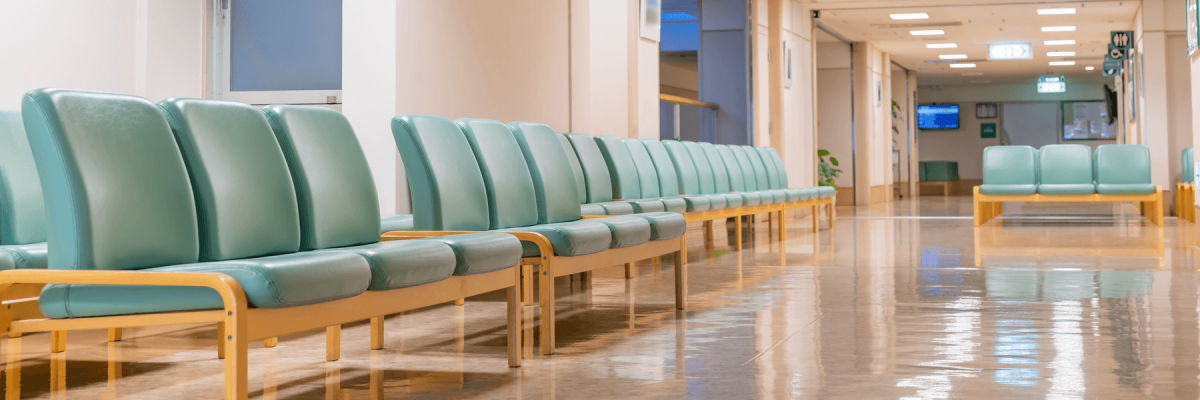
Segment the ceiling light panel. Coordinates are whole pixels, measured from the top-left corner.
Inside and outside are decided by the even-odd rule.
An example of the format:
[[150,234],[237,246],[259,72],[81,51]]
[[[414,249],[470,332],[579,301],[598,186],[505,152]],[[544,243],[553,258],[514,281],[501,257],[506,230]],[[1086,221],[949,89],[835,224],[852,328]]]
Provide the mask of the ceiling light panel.
[[1076,8],[1052,8],[1050,9],[1038,9],[1037,12],[1040,15],[1055,15],[1076,14]]
[[924,13],[900,13],[898,14],[890,14],[891,19],[896,20],[906,20],[927,19],[929,18],[928,14]]
[[1044,40],[1044,45],[1072,45],[1076,44],[1076,40],[1046,40],[1045,42]]
[[1041,28],[1041,32],[1071,32],[1076,30],[1076,26],[1047,26]]
[[958,48],[956,47],[958,46],[954,43],[932,43],[924,45],[928,48],[933,49]]
[[1051,61],[1048,65],[1055,66],[1070,66],[1075,65],[1075,61]]
[[1057,52],[1047,52],[1046,55],[1050,57],[1070,57],[1075,56],[1075,52],[1071,51],[1061,51]]
[[914,36],[935,35],[943,35],[945,32],[942,30],[913,30],[909,33]]
[[939,59],[946,59],[950,60],[959,59],[966,59],[968,55],[962,54],[948,54],[946,55],[939,55]]
[[975,68],[977,64],[971,63],[955,63],[950,65],[951,68]]
[[1085,69],[1086,70],[1090,71],[1095,69],[1095,67],[1093,66],[1089,66],[1085,67]]

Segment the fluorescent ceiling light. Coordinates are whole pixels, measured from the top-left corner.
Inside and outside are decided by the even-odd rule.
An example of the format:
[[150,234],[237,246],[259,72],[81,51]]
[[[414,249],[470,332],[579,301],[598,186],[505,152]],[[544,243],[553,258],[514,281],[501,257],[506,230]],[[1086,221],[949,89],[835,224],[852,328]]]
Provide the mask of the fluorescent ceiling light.
[[890,14],[891,19],[896,20],[906,20],[925,19],[929,18],[928,14],[924,13],[900,13],[898,14]]
[[1044,40],[1044,45],[1072,45],[1076,44],[1076,40],[1046,40],[1045,42]]
[[952,68],[975,68],[977,64],[971,63],[954,63],[949,65]]
[[1048,26],[1046,27],[1042,27],[1041,30],[1043,32],[1069,32],[1077,30],[1075,26]]
[[940,60],[941,59],[963,59],[967,58],[967,55],[963,54],[949,54],[947,55],[939,55]]
[[1084,69],[1087,70],[1094,70],[1094,66],[1088,66]]
[[1038,9],[1037,12],[1040,15],[1054,15],[1073,14],[1077,13],[1075,8],[1052,8],[1050,9]]
[[1075,61],[1051,61],[1048,65],[1055,66],[1068,66],[1075,65]]
[[933,43],[924,45],[928,48],[932,49],[953,48],[957,48],[957,45],[954,43]]
[[943,30],[912,30],[909,34],[919,36],[926,35],[941,35],[945,33]]
[[681,22],[696,21],[699,19],[697,17],[689,13],[685,12],[668,12],[660,14],[661,22]]
[[1075,52],[1071,51],[1061,51],[1057,52],[1047,52],[1046,55],[1050,57],[1066,57],[1075,56]]

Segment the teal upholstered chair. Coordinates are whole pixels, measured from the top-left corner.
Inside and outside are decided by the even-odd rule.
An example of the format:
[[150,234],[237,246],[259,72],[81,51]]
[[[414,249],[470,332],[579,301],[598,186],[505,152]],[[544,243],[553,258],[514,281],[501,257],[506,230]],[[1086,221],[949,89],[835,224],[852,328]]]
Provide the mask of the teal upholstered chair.
[[568,161],[576,180],[576,190],[579,198],[585,203],[581,205],[581,211],[582,215],[594,216],[603,215],[608,215],[604,207],[599,204],[587,204],[587,182],[579,159],[572,144],[565,134],[559,136],[558,139],[564,150],[568,155]]
[[[641,140],[629,138],[620,139],[624,144],[628,152],[630,161],[637,172],[641,196],[645,199],[654,199],[660,201],[664,204],[665,211],[682,213],[687,211],[687,201],[678,196],[662,197],[661,181],[653,160],[645,145]],[[615,147],[611,147],[609,151],[615,151]]]
[[33,156],[19,111],[0,111],[0,270],[13,269],[45,269],[47,264],[46,228],[47,224],[41,187]]
[[955,181],[960,180],[958,172],[958,166],[957,162],[951,161],[925,161],[925,180],[930,181]]
[[1027,195],[1037,193],[1037,150],[1028,146],[988,146],[983,153],[983,182],[980,188],[980,193],[991,195]]
[[727,208],[736,208],[742,206],[743,200],[741,194],[729,193],[728,173],[718,174],[718,172],[726,172],[723,168],[717,169],[700,144],[696,142],[687,141],[682,143],[692,160],[700,182],[700,189],[702,193],[714,198],[723,199]]
[[[684,176],[676,169],[675,164],[664,143],[654,139],[642,139],[643,144],[650,156],[659,179],[660,187],[660,193],[665,197],[673,197],[677,196],[685,200],[686,212],[701,212],[713,209],[712,199],[703,195],[685,194],[688,188],[698,191],[698,182],[694,173]],[[723,208],[724,203],[718,209]]]
[[928,181],[927,172],[927,162],[923,161],[919,161],[919,181],[921,182]]
[[1193,148],[1189,147],[1182,151],[1182,171],[1181,182],[1191,184],[1194,180],[1194,153]]
[[809,189],[789,188],[785,168],[773,147],[753,147],[754,150],[762,160],[767,169],[769,183],[771,180],[771,176],[775,177],[772,189],[783,191],[787,196],[787,201],[798,201],[807,199],[809,195]]
[[381,233],[395,231],[409,231],[413,230],[413,215],[409,214],[402,214],[398,215],[385,216],[381,217],[380,230]]
[[1150,194],[1156,192],[1156,186],[1151,183],[1151,175],[1150,154],[1147,146],[1141,145],[1124,144],[1126,145],[1106,145],[1098,146],[1095,150],[1093,159],[1096,182],[1097,193],[1119,195],[1142,194]]
[[[744,155],[749,162],[757,183],[757,190],[769,193],[774,197],[772,203],[780,203],[788,201],[786,192],[775,190],[773,186],[765,164],[754,148],[754,147],[746,145],[730,146],[735,153],[735,156],[739,152]],[[775,182],[776,186],[779,183]]]
[[1037,192],[1046,195],[1086,195],[1095,193],[1095,182],[1092,174],[1091,147],[1084,145],[1070,144],[1046,145],[1039,150],[1038,186]]
[[[53,269],[88,270],[135,270],[151,272],[214,272],[228,274],[240,284],[250,305],[260,308],[281,308],[324,302],[359,295],[370,285],[370,268],[363,258],[348,254],[282,254],[299,246],[294,220],[286,217],[290,204],[277,184],[241,186],[227,192],[223,186],[206,193],[195,193],[178,142],[162,112],[153,104],[139,97],[41,88],[25,95],[22,108],[26,126],[45,195],[49,224],[49,266]],[[52,318],[65,318],[223,308],[222,296],[212,289],[196,287],[81,285],[46,285],[38,302],[43,314]],[[254,203],[282,199],[269,207],[281,207],[286,211],[242,215],[251,220],[230,226],[214,226],[198,223],[196,199]],[[237,245],[224,246],[225,242],[201,244],[201,240],[212,240],[214,231],[241,239]],[[199,262],[203,247],[208,258],[257,257],[217,262]],[[215,164],[211,179],[229,178]],[[213,207],[221,204],[203,204],[199,206]]]
[[[623,211],[628,208],[629,212],[611,213],[606,215],[619,215],[633,213],[662,212],[666,210],[663,202],[655,199],[642,199],[639,177],[633,167],[631,158],[623,143],[619,139],[609,136],[615,142],[611,143],[602,138],[594,138],[588,135],[571,133],[566,135],[571,141],[573,151],[567,151],[568,159],[577,156],[580,160],[589,189],[593,180],[608,182],[607,186],[600,183],[595,191],[589,191],[589,201],[593,200],[591,196],[595,194],[597,203],[604,205],[620,205]],[[608,159],[618,159],[616,167]]]
[[[684,199],[689,202],[688,212],[702,211],[698,203],[692,204],[692,198],[704,198],[708,205],[706,210],[721,210],[728,206],[727,198],[723,195],[713,195],[715,188],[710,168],[707,175],[701,175],[700,171],[696,168],[696,164],[687,148],[682,142],[669,140],[660,142],[665,149],[678,179],[679,184],[678,191],[688,196]],[[652,149],[652,158],[654,153]]]
[[745,150],[739,145],[721,145],[727,148],[741,170],[743,175],[743,183],[747,192],[759,195],[760,199],[760,204],[772,204],[776,202],[776,196],[765,187],[766,179],[764,170],[762,179],[764,186],[760,187],[759,180],[756,172]]
[[[349,123],[341,113],[321,107],[273,105],[263,109],[287,158],[300,202],[302,248],[359,254],[370,261],[373,273],[371,290],[383,290],[420,285],[447,278],[451,275],[470,275],[500,270],[517,265],[522,251],[519,241],[510,235],[489,233],[443,236],[433,238],[380,242],[377,193],[365,156]],[[447,270],[439,261],[441,256],[432,241],[449,246],[453,266]],[[470,206],[483,209],[481,215],[486,214],[486,202]],[[468,212],[464,209],[453,212]]]
[[719,159],[724,166],[726,172],[729,179],[730,186],[730,190],[739,194],[742,196],[744,206],[756,206],[762,204],[764,196],[769,200],[773,200],[774,197],[768,193],[760,193],[756,191],[747,190],[746,181],[746,176],[732,151],[728,145],[713,145],[718,157],[710,157],[710,160],[715,159]]

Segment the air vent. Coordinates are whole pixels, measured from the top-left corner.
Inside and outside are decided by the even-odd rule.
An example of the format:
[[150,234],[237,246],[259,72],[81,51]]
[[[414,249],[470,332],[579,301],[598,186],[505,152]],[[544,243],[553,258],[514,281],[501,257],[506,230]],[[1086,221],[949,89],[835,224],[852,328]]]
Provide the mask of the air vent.
[[914,28],[950,27],[963,26],[962,22],[954,21],[956,22],[939,22],[917,23],[882,24],[872,24],[871,26],[875,28],[884,29]]

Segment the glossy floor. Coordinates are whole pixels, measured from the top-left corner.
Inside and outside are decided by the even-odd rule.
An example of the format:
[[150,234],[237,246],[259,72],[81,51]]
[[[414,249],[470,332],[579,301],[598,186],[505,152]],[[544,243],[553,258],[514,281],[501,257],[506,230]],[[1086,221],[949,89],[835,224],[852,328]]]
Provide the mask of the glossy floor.
[[[499,295],[470,298],[465,306],[438,306],[388,318],[387,349],[368,351],[368,326],[361,324],[345,328],[341,361],[325,363],[323,331],[283,337],[276,348],[250,347],[251,397],[280,399],[383,398],[862,398],[1195,398],[1200,395],[1200,307],[1194,250],[1199,242],[1194,225],[1170,218],[1163,230],[1139,218],[1131,205],[1008,205],[1005,216],[975,230],[968,197],[925,197],[919,201],[840,209],[836,226],[812,235],[808,219],[789,219],[788,239],[782,246],[761,225],[743,252],[733,252],[727,240],[708,245],[692,234],[689,269],[689,310],[674,310],[672,267],[640,264],[634,279],[625,280],[620,266],[599,270],[587,289],[576,279],[559,279],[558,354],[546,357],[536,354],[535,307],[526,307],[525,366],[516,370],[505,367],[504,305]],[[224,365],[214,355],[215,332],[208,326],[127,329],[124,341],[106,344],[104,331],[70,333],[67,353],[48,355],[48,334],[6,340],[5,386],[9,398],[220,398]]]

